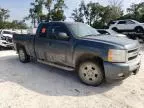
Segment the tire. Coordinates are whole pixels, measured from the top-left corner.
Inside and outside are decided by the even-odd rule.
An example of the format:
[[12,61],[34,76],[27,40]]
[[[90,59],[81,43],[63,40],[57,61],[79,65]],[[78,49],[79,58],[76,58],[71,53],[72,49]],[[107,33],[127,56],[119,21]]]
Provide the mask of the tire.
[[142,27],[136,27],[135,30],[137,33],[144,33],[144,31]]
[[115,27],[111,29],[115,31],[117,32],[119,30]]
[[20,62],[25,63],[30,62],[30,58],[27,54],[24,48],[19,48],[18,52],[19,56],[19,58]]
[[95,62],[91,60],[87,60],[87,61],[80,63],[80,65],[78,67],[78,75],[81,81],[82,82],[88,85],[93,86],[97,86],[103,83],[104,81],[104,72],[102,70],[101,66],[99,65]]

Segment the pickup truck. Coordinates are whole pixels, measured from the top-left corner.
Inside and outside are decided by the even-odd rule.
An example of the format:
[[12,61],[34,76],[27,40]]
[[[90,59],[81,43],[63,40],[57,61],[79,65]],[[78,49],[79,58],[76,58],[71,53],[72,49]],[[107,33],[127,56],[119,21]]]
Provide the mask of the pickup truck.
[[99,85],[105,81],[112,81],[125,79],[129,76],[138,72],[140,65],[139,45],[138,41],[125,38],[111,36],[109,35],[101,35],[93,28],[88,25],[82,23],[66,22],[47,22],[39,24],[36,35],[22,34],[14,34],[13,41],[16,49],[19,55],[19,60],[24,63],[28,62],[33,59],[38,62],[46,64],[60,68],[68,70],[75,70],[78,74],[79,77],[82,82],[88,85],[95,86]]

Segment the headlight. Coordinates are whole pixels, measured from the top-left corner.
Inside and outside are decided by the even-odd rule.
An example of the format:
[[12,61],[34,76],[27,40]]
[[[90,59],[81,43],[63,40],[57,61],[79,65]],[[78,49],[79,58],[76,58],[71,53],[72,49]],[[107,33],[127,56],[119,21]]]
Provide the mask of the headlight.
[[108,54],[108,61],[111,62],[126,62],[126,50],[119,50],[113,49],[109,49]]

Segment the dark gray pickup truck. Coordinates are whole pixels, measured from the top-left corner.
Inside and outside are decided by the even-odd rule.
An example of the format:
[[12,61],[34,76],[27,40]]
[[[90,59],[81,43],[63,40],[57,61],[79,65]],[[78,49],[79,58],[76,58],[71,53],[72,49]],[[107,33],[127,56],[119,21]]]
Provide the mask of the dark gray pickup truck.
[[78,75],[82,82],[89,85],[96,86],[100,84],[106,80],[121,80],[126,78],[130,75],[138,72],[140,65],[139,45],[138,41],[128,39],[119,37],[115,37],[110,35],[101,35],[93,28],[85,24],[81,23],[59,22],[51,22],[47,23],[41,23],[38,28],[36,35],[22,35],[14,34],[13,40],[15,47],[19,55],[19,58],[21,62],[25,63],[30,61],[30,57],[42,63],[61,68],[68,70],[75,70],[78,74]]

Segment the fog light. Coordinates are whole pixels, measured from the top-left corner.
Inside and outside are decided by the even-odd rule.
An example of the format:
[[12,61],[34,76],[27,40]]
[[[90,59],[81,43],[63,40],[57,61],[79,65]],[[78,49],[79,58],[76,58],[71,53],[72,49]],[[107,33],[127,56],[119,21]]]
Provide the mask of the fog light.
[[124,74],[123,73],[119,73],[118,76],[120,77],[124,77]]

